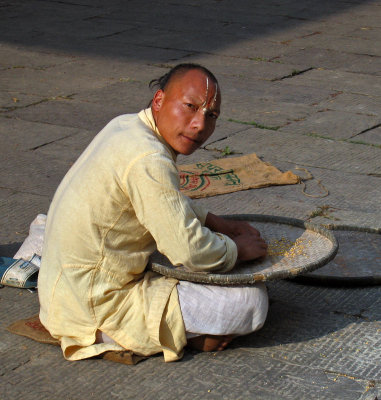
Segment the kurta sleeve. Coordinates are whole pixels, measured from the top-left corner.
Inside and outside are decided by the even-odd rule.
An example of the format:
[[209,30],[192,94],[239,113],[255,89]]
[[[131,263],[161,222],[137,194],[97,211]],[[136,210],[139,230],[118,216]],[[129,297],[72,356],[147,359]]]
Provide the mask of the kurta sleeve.
[[207,212],[201,208],[197,206],[181,193],[179,189],[179,178],[174,161],[164,154],[159,152],[141,155],[130,164],[123,179],[126,185],[126,190],[139,221],[150,233],[156,242],[158,250],[163,254],[175,265],[183,265],[194,271],[212,271],[227,272],[233,268],[237,259],[237,248],[234,242],[227,236],[219,233],[215,233],[203,226]]
[[208,212],[208,210],[199,204],[195,202],[195,201],[188,198],[189,200],[190,207],[191,207],[199,220],[204,227],[205,225],[205,223]]

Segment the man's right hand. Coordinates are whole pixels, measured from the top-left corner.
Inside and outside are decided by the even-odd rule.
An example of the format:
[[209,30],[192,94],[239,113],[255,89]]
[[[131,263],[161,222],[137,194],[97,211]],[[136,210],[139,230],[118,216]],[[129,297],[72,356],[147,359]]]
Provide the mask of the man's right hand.
[[238,260],[247,261],[262,257],[264,257],[267,253],[267,247],[268,247],[266,243],[260,236],[256,236],[251,234],[243,234],[233,238],[233,239],[237,246],[238,254]]

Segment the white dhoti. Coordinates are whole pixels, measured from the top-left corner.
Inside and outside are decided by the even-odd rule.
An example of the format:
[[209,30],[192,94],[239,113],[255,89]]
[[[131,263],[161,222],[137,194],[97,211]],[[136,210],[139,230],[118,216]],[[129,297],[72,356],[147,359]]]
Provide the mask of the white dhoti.
[[251,286],[240,286],[228,287],[198,284],[185,281],[180,281],[177,287],[182,314],[187,335],[188,338],[204,334],[215,335],[244,335],[255,331],[261,328],[265,321],[268,310],[268,297],[266,287],[262,282]]

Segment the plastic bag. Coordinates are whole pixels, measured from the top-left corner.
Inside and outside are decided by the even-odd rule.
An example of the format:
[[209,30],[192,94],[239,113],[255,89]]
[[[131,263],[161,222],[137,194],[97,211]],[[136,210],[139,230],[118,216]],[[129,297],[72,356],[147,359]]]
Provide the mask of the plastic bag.
[[30,260],[34,254],[41,256],[42,252],[44,237],[46,221],[47,216],[43,214],[38,214],[36,218],[31,223],[28,237],[24,241],[20,248],[14,256],[13,258],[16,259]]

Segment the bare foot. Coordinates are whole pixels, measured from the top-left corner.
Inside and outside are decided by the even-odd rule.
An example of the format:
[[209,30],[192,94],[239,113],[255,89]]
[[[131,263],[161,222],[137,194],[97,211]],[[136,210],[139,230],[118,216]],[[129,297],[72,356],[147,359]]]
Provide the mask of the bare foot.
[[188,340],[188,346],[194,349],[202,351],[220,351],[224,350],[234,337],[234,335],[219,335],[221,336],[213,335],[203,335],[192,338]]

